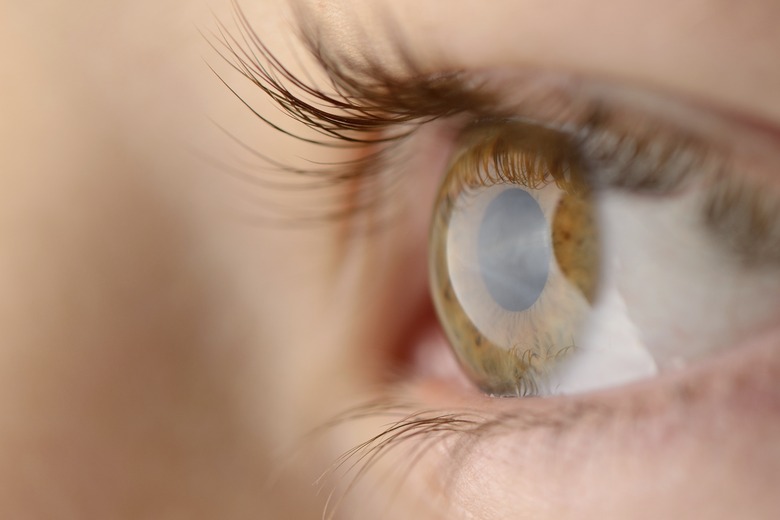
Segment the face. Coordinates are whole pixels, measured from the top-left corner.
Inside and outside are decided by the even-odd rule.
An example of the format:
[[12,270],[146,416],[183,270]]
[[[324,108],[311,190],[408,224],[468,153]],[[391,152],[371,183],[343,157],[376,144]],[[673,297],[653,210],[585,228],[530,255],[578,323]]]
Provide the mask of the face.
[[0,331],[0,513],[7,518],[368,518],[473,519],[776,518],[780,510],[775,488],[780,478],[780,130],[779,3],[767,0],[740,3],[500,0],[487,3],[396,0],[214,3],[116,0],[107,4],[5,5],[0,20],[4,78],[0,85]]

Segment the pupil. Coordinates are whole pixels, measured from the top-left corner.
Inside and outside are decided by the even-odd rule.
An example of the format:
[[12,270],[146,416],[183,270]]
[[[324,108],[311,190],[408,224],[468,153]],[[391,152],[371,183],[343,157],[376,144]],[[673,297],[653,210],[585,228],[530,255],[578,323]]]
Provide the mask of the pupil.
[[528,192],[518,188],[511,188],[498,195],[488,206],[479,230],[478,241],[478,254],[479,270],[492,298],[507,311],[517,312],[526,310],[536,302],[543,290],[547,280],[551,256],[551,241],[546,220],[539,204]]

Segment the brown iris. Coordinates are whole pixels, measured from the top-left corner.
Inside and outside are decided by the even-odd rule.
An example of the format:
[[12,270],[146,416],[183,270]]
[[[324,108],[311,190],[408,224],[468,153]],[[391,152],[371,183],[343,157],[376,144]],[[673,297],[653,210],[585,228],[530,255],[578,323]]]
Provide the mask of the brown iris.
[[577,337],[598,292],[600,247],[592,193],[587,185],[575,149],[565,135],[549,129],[520,122],[504,121],[477,125],[465,133],[439,193],[430,238],[430,265],[433,297],[440,321],[462,365],[485,392],[496,395],[533,395],[546,393],[544,373],[576,346]]

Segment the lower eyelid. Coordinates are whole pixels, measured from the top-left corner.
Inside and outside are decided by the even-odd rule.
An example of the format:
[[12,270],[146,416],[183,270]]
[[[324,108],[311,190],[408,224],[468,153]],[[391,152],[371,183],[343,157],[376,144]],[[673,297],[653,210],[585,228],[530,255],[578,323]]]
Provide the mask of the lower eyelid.
[[[661,474],[664,470],[652,465],[666,463],[671,472],[686,466],[677,456],[682,453],[694,458],[698,452],[709,458],[714,448],[726,461],[734,453],[760,459],[777,434],[772,418],[780,412],[780,362],[775,354],[780,342],[780,328],[774,327],[733,350],[694,368],[619,388],[572,397],[520,399],[489,398],[476,391],[447,389],[445,383],[425,383],[408,389],[410,396],[424,409],[477,415],[484,421],[481,426],[447,444],[457,448],[450,463],[444,465],[450,472],[439,477],[448,482],[450,494],[469,506],[490,507],[491,496],[506,503],[506,492],[515,492],[513,504],[521,504],[524,496],[559,496],[567,490],[561,483],[575,483],[603,467],[624,467],[634,472],[645,466],[652,467],[651,473]],[[544,471],[545,488],[528,491],[536,471]],[[739,435],[742,424],[751,424],[751,429],[744,438]],[[654,453],[654,460],[647,460],[647,453]],[[746,472],[756,460],[742,467]]]

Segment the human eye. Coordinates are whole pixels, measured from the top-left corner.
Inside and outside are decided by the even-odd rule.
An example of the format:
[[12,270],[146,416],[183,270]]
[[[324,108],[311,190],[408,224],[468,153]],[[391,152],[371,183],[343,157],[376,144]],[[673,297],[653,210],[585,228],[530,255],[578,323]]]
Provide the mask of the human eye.
[[[354,165],[338,165],[330,175],[359,178],[381,173],[392,153],[406,154],[411,164],[431,154],[416,143],[435,132],[436,142],[427,145],[450,151],[433,176],[442,180],[432,214],[429,259],[432,297],[442,326],[462,366],[478,386],[491,395],[526,396],[573,392],[617,384],[682,366],[776,320],[777,277],[771,267],[778,242],[778,204],[773,185],[757,178],[779,161],[772,149],[745,127],[736,144],[723,142],[722,120],[644,93],[629,103],[621,89],[566,78],[503,73],[500,81],[477,73],[464,80],[462,71],[414,79],[414,87],[438,90],[440,105],[382,107],[392,93],[365,92],[349,100],[316,92],[320,100],[338,106],[342,112],[313,111],[310,104],[294,97],[262,69],[252,70],[247,54],[237,57],[246,75],[298,119],[320,134],[310,144],[336,143],[370,153]],[[685,335],[686,344],[672,351],[665,348],[672,330]],[[734,318],[715,324],[706,318],[723,312]],[[403,162],[385,175],[405,175]],[[522,94],[508,93],[517,84],[523,85]],[[384,195],[367,192],[380,205]],[[662,273],[645,266],[664,265]],[[359,217],[361,205],[348,209]],[[763,159],[754,165],[747,157]]]
[[[727,150],[727,145],[660,123],[661,117],[628,112],[610,115],[601,103],[596,109],[574,109],[568,100],[564,122],[542,124],[523,120],[478,121],[466,133],[454,153],[435,208],[430,253],[432,292],[441,321],[460,361],[480,387],[490,394],[525,396],[575,392],[604,387],[682,367],[694,359],[719,350],[777,321],[778,314],[776,260],[779,199],[746,169],[761,168]],[[670,330],[685,336],[685,343],[669,350]],[[720,315],[732,317],[719,322],[707,318]]]
[[[294,75],[252,36],[247,21],[241,18],[246,37],[224,37],[217,47],[242,75],[296,120],[307,151],[324,144],[329,160],[312,157],[308,167],[288,164],[262,147],[255,154],[278,170],[298,173],[285,182],[329,195],[328,204],[306,206],[277,222],[311,225],[320,215],[334,227],[331,279],[326,316],[337,317],[333,343],[342,345],[343,373],[331,365],[327,375],[355,393],[334,403],[368,402],[327,425],[357,440],[332,466],[377,484],[387,477],[376,470],[396,463],[416,470],[397,478],[411,480],[416,474],[435,488],[451,477],[460,482],[454,487],[484,508],[485,497],[505,493],[506,482],[519,484],[536,478],[506,461],[518,460],[542,473],[538,478],[557,490],[584,474],[581,464],[564,464],[565,453],[620,466],[637,461],[639,451],[668,441],[679,449],[687,431],[689,439],[708,434],[725,412],[731,422],[739,414],[737,401],[773,402],[769,385],[776,357],[761,336],[775,334],[779,307],[777,265],[778,232],[777,139],[772,129],[668,93],[603,79],[597,75],[501,66],[427,67],[401,52],[382,56],[401,70],[376,61],[330,54],[320,38],[308,41],[329,79],[318,88]],[[266,111],[255,114],[283,131],[290,128]],[[550,399],[495,399],[491,396],[529,397],[572,393]],[[438,311],[438,323],[431,317],[429,297]],[[664,448],[664,460],[673,460],[673,448]],[[523,500],[533,504],[534,494],[525,490]],[[742,346],[758,337],[759,349]],[[401,456],[392,450],[399,446],[410,447]],[[687,409],[698,420],[685,423]],[[505,458],[491,459],[492,447]],[[442,449],[428,456],[430,445]],[[417,468],[418,456],[429,461]]]

